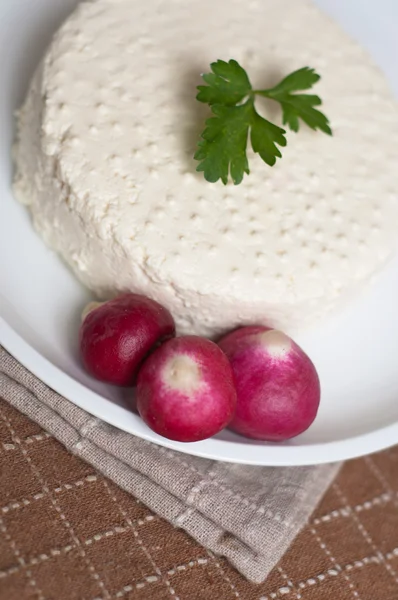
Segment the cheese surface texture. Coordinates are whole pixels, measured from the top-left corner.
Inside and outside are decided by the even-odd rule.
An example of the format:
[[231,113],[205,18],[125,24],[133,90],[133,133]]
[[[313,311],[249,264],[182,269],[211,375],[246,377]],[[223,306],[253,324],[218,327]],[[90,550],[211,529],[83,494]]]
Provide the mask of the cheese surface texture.
[[[290,332],[309,326],[356,295],[393,254],[398,240],[398,194],[397,190],[398,108],[381,73],[372,64],[365,52],[312,4],[295,0],[99,0],[81,3],[57,33],[35,75],[19,117],[14,190],[18,198],[30,207],[35,227],[46,242],[64,258],[84,284],[102,299],[126,290],[142,293],[159,301],[171,310],[180,332],[213,336],[242,324],[267,324]],[[196,143],[210,111],[195,99],[196,87],[212,61],[237,59],[247,71],[254,88],[269,88],[290,72],[307,65],[316,69],[323,77],[311,93],[319,94],[333,130],[333,137],[301,127],[299,133],[287,132],[288,144],[274,168],[267,167],[258,156],[248,153],[251,172],[239,186],[206,183],[193,158]],[[276,124],[281,124],[280,105],[258,99],[258,110]]]

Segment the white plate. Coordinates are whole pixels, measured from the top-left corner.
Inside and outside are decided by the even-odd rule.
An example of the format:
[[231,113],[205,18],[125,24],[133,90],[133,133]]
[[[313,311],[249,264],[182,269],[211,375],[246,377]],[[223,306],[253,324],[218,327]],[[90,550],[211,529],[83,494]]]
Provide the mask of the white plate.
[[[87,411],[120,428],[151,441],[180,451],[221,460],[260,465],[290,465],[311,464],[344,459],[384,448],[398,442],[398,259],[391,263],[372,289],[342,315],[298,340],[312,357],[319,371],[323,388],[323,397],[319,416],[309,431],[290,442],[276,445],[251,442],[226,431],[209,440],[192,444],[181,444],[163,439],[151,432],[138,417],[124,408],[122,392],[94,381],[85,374],[79,364],[76,342],[80,310],[89,297],[56,255],[47,249],[33,231],[27,211],[14,200],[10,190],[11,168],[9,152],[13,133],[12,111],[22,100],[30,77],[52,33],[75,4],[75,0],[0,0],[0,54],[3,58],[0,74],[2,133],[0,137],[0,207],[1,304],[0,339],[2,344],[28,368],[54,389]],[[398,56],[398,40],[395,31],[398,20],[398,5],[394,0],[374,1],[319,0],[319,4],[341,22],[345,28],[368,48],[389,77],[396,92],[398,92],[398,76],[394,57]]]

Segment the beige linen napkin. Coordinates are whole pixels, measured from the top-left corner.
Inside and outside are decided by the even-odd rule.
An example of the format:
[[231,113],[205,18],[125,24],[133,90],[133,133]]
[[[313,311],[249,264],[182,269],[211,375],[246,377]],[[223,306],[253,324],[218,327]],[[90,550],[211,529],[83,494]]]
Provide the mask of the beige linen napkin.
[[91,464],[100,472],[131,493],[159,515],[187,532],[201,544],[212,551],[227,558],[243,575],[253,582],[261,583],[282,556],[305,523],[338,471],[339,465],[285,468],[255,467],[224,463],[181,454],[155,445],[119,430],[93,417],[46,386],[0,347],[0,393],[3,398],[54,436],[69,450]]

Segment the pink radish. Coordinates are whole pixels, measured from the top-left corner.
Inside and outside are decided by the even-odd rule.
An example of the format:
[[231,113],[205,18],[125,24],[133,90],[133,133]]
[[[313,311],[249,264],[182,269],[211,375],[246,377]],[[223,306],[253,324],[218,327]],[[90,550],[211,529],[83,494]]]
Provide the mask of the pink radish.
[[91,303],[85,312],[80,330],[80,349],[85,369],[96,378],[113,384],[125,386],[133,384],[139,367],[150,351],[159,343],[175,335],[175,327],[173,319],[169,311],[153,300],[137,294],[124,294],[112,300],[104,303]]
[[139,373],[137,381],[137,405],[139,413],[147,425],[155,432],[167,438],[183,442],[192,442],[202,440],[217,433],[227,426],[234,414],[236,403],[236,394],[231,367],[227,358],[217,345],[206,339],[194,336],[187,336],[169,340],[157,349],[144,363]]
[[282,332],[264,327],[244,327],[227,335],[219,341],[219,345],[229,358],[233,370],[237,392],[237,406],[235,416],[230,425],[231,429],[247,437],[261,440],[280,441],[294,437],[305,431],[315,419],[320,401],[320,384],[318,375],[312,361],[297,344]]

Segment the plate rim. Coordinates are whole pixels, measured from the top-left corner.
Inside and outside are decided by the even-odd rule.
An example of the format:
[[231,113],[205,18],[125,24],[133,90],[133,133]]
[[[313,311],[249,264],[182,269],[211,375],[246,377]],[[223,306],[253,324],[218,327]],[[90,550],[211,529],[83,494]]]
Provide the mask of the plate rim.
[[[215,460],[252,465],[283,466],[308,465],[327,463],[356,457],[378,451],[398,443],[398,419],[391,423],[353,436],[348,432],[344,439],[312,442],[303,442],[299,445],[257,444],[250,445],[239,441],[227,441],[214,438],[193,444],[181,444],[158,436],[144,426],[134,429],[135,420],[125,418],[129,411],[125,408],[116,404],[77,379],[55,364],[37,349],[17,326],[13,327],[13,321],[5,312],[0,317],[0,344],[23,365],[46,384],[77,406],[120,429],[163,447],[171,449],[183,454],[189,454]],[[387,76],[386,70],[393,74],[389,45],[379,45],[378,36],[391,22],[391,14],[379,6],[375,9],[370,1],[355,0],[349,8],[343,0],[333,2],[329,0],[315,0],[317,5],[328,14],[330,18],[335,18],[350,37],[360,43],[384,72],[391,84],[391,77]],[[56,22],[64,4],[62,0],[54,1],[53,6],[57,5],[51,18]],[[365,20],[356,20],[355,15],[359,9],[363,12],[364,3],[370,9]],[[372,22],[370,14],[377,17],[375,33],[366,30],[366,23]],[[44,6],[48,5],[48,0],[40,0],[40,10],[45,11]],[[10,0],[3,5],[14,10],[14,3]],[[18,0],[15,5],[21,6],[26,4],[25,0]],[[392,40],[392,29],[389,29],[387,38]],[[75,5],[75,0],[68,0],[68,5]],[[387,0],[384,5],[390,7],[391,1]],[[344,9],[344,19],[340,18]]]
[[[148,434],[132,432],[122,419],[118,419],[113,416],[122,415],[127,409],[117,405],[73,378],[42,355],[20,336],[4,318],[0,316],[0,345],[34,375],[53,390],[92,415],[121,430],[161,446],[180,453],[218,461],[255,466],[283,467],[316,465],[342,461],[374,453],[395,445],[398,440],[398,421],[394,423],[363,434],[336,441],[304,444],[299,446],[257,445],[246,445],[243,457],[236,454],[239,443],[234,443],[235,452],[231,453],[231,445],[227,446],[229,451],[225,453],[226,446],[225,441],[213,439],[187,444],[166,439],[158,436],[148,429]],[[112,414],[106,418],[100,408],[104,403],[113,405]],[[209,441],[217,447],[212,450],[206,449]],[[90,401],[88,409],[86,402],[82,401],[83,396]]]

